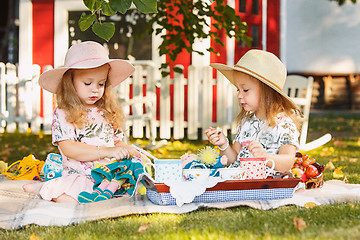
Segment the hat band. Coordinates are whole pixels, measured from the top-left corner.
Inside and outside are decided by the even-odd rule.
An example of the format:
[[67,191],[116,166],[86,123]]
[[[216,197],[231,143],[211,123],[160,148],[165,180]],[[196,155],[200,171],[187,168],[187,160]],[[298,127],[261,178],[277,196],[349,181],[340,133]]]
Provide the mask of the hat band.
[[76,64],[87,61],[92,60],[97,60],[102,59],[107,60],[109,59],[99,58],[86,58],[88,59],[84,59],[73,63],[66,67],[71,67]]
[[234,67],[237,67],[245,70],[255,75],[264,80],[268,83],[270,83],[274,86],[279,90],[282,91],[282,89],[280,87],[269,80],[260,75],[253,71],[249,69],[238,65],[234,65]]

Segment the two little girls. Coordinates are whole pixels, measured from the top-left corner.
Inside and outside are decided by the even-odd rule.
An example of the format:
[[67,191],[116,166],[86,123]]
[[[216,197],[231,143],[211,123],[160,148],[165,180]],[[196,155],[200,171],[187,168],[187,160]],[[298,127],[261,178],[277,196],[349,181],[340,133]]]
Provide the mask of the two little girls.
[[[103,200],[110,198],[122,187],[125,179],[106,179],[99,181],[93,190],[94,180],[90,174],[94,168],[110,172],[111,170],[100,166],[111,166],[112,160],[128,159],[130,155],[140,158],[140,153],[130,146],[121,141],[123,137],[122,129],[124,117],[120,107],[112,93],[112,88],[119,84],[134,72],[134,67],[126,61],[118,59],[109,59],[106,51],[100,44],[93,42],[84,42],[74,45],[68,50],[63,67],[44,72],[40,77],[39,84],[43,89],[56,94],[57,106],[54,112],[54,118],[52,126],[52,143],[57,146],[63,158],[64,171],[61,177],[42,183],[24,185],[24,190],[28,192],[39,193],[43,199],[59,202],[93,202],[98,197]],[[219,71],[237,88],[239,102],[241,110],[237,118],[239,127],[234,143],[231,147],[225,135],[210,127],[205,133],[212,144],[218,146],[221,151],[221,155],[227,156],[230,167],[239,167],[239,158],[246,157],[264,157],[273,159],[275,163],[275,170],[281,172],[289,170],[293,164],[295,154],[298,148],[298,133],[297,129],[298,117],[301,113],[296,104],[281,91],[286,78],[286,68],[276,56],[268,52],[259,50],[249,50],[234,67],[221,64],[210,64]],[[140,166],[126,166],[133,171],[140,171]]]

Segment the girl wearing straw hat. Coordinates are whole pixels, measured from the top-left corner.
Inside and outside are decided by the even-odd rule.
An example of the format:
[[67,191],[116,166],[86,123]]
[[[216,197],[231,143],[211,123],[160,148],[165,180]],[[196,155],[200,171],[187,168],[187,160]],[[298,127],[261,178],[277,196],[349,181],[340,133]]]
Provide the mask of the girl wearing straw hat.
[[[295,160],[295,155],[299,145],[298,140],[299,134],[298,130],[299,122],[299,117],[303,117],[298,107],[282,90],[287,76],[286,69],[282,62],[273,54],[269,52],[261,50],[249,50],[238,62],[235,66],[228,66],[223,64],[215,63],[210,65],[224,75],[237,89],[237,97],[241,109],[237,119],[239,126],[234,142],[231,147],[228,140],[224,134],[211,127],[205,130],[205,133],[212,144],[218,146],[222,155],[226,155],[231,164],[230,167],[240,167],[240,158],[259,157],[263,157],[274,160],[276,172],[284,172],[290,170]],[[269,163],[268,169],[273,166],[270,160]]]
[[[54,117],[52,125],[52,143],[58,147],[62,157],[64,170],[61,177],[37,184],[29,184],[24,186],[24,190],[28,192],[39,193],[43,199],[59,202],[77,202],[80,191],[93,192],[94,181],[91,176],[92,169],[111,163],[112,159],[124,159],[130,156],[141,157],[139,152],[122,141],[123,135],[122,129],[124,117],[123,113],[115,97],[112,93],[112,88],[119,84],[131,75],[135,69],[129,62],[119,59],[109,59],[106,49],[98,43],[89,41],[76,44],[69,48],[65,58],[64,66],[44,72],[39,79],[39,84],[43,89],[56,94],[57,106],[54,112]],[[110,191],[105,197],[110,198],[112,193],[119,189],[122,183],[115,181],[104,181],[99,185],[97,195],[102,194],[105,189]]]

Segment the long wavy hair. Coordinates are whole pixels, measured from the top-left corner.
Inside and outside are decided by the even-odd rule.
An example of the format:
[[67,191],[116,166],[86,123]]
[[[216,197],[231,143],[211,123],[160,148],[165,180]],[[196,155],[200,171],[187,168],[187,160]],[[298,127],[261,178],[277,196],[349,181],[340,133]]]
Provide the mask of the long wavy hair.
[[[72,124],[79,128],[84,126],[84,124],[88,123],[87,114],[87,108],[81,101],[76,92],[73,82],[74,70],[70,68],[63,76],[57,89],[56,98],[57,106],[65,112],[67,121]],[[99,99],[96,103],[97,108],[102,110],[104,114],[104,118],[111,124],[113,128],[121,130],[124,122],[124,115],[121,107],[113,91],[109,81],[105,81],[105,86],[104,93],[101,99]]]
[[[270,127],[274,127],[276,124],[276,117],[280,112],[292,119],[292,120],[299,131],[301,120],[300,122],[300,117],[298,112],[299,110],[293,107],[293,105],[273,89],[267,85],[261,82],[260,97],[260,105],[265,106],[265,116],[268,123]],[[238,125],[242,124],[246,120],[251,117],[255,113],[246,111],[240,106],[241,109],[236,119]]]

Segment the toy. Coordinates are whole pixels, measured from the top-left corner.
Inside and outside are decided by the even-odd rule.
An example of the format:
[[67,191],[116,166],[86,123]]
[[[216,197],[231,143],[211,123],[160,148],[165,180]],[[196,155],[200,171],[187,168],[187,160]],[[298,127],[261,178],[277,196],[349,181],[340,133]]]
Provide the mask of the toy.
[[199,150],[197,155],[187,153],[180,157],[183,161],[183,169],[198,168],[204,168],[204,166],[209,169],[213,169],[214,171],[209,175],[212,176],[216,176],[220,173],[216,169],[223,168],[228,162],[228,158],[224,155],[225,156],[220,156],[218,151],[211,147],[207,146],[204,148]]
[[49,153],[45,162],[45,164],[42,170],[45,180],[46,181],[57,178],[62,176],[63,167],[62,164],[62,156],[58,154],[53,153]]

